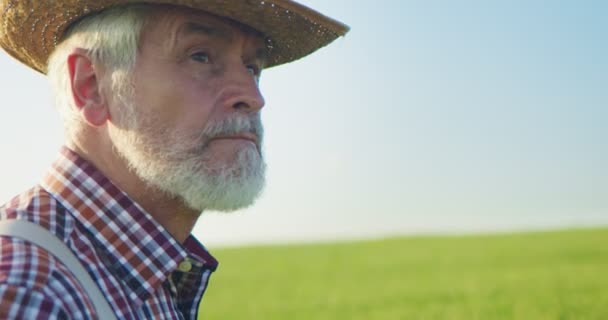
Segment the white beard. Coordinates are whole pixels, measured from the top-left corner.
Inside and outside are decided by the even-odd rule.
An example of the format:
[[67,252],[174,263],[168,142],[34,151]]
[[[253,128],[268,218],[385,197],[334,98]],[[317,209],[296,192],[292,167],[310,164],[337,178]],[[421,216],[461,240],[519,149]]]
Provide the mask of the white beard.
[[[211,123],[198,134],[179,132],[166,126],[158,119],[150,119],[150,115],[142,115],[122,96],[124,111],[122,115],[124,125],[122,127],[109,126],[109,134],[119,155],[124,158],[133,172],[147,185],[158,189],[173,197],[181,198],[188,207],[197,211],[210,210],[229,212],[246,207],[254,203],[261,193],[265,183],[265,163],[261,154],[263,131],[259,114],[252,116],[237,114],[219,123]],[[215,136],[232,134],[240,132],[254,132],[258,138],[258,148],[247,146],[239,150],[232,161],[219,167],[211,167],[210,155],[207,146],[209,139]]]

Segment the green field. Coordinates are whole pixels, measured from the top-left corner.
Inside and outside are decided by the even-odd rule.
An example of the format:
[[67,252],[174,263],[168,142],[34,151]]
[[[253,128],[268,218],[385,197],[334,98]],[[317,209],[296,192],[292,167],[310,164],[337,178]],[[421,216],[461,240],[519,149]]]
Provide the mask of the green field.
[[444,237],[407,237],[373,241],[330,244],[270,246],[212,250],[221,262],[220,269],[214,274],[202,305],[201,319],[468,319],[608,319],[608,229],[595,229],[501,235]]

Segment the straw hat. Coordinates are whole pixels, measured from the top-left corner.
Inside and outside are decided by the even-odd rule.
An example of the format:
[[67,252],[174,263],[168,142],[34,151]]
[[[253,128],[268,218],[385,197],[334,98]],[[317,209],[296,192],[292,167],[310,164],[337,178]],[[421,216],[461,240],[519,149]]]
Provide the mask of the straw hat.
[[144,2],[149,3],[178,5],[200,10],[237,21],[259,31],[268,37],[272,48],[269,59],[269,67],[278,65],[299,59],[330,43],[338,37],[347,34],[349,27],[291,0],[119,0],[0,0],[0,46],[15,58],[39,72],[46,73],[47,61],[54,48],[62,39],[63,33],[70,24],[86,15],[100,11],[112,6]]

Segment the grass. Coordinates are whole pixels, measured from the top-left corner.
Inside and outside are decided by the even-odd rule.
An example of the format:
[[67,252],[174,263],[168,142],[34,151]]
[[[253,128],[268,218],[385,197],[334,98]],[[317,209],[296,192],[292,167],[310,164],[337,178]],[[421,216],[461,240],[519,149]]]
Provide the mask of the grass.
[[375,319],[608,319],[608,229],[594,229],[500,235],[444,237],[408,237],[374,241],[328,244],[271,246],[220,249],[212,252],[221,262],[220,268],[212,277],[210,286],[203,301],[199,319]]

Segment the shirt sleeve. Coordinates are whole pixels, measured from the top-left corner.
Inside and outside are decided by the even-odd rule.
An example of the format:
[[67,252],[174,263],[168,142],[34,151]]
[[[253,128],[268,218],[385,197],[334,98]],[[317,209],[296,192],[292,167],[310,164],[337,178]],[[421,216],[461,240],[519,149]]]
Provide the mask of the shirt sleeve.
[[5,284],[0,284],[0,319],[32,319],[39,320],[46,319],[71,319],[67,312],[63,309],[61,302],[39,291],[28,288]]

